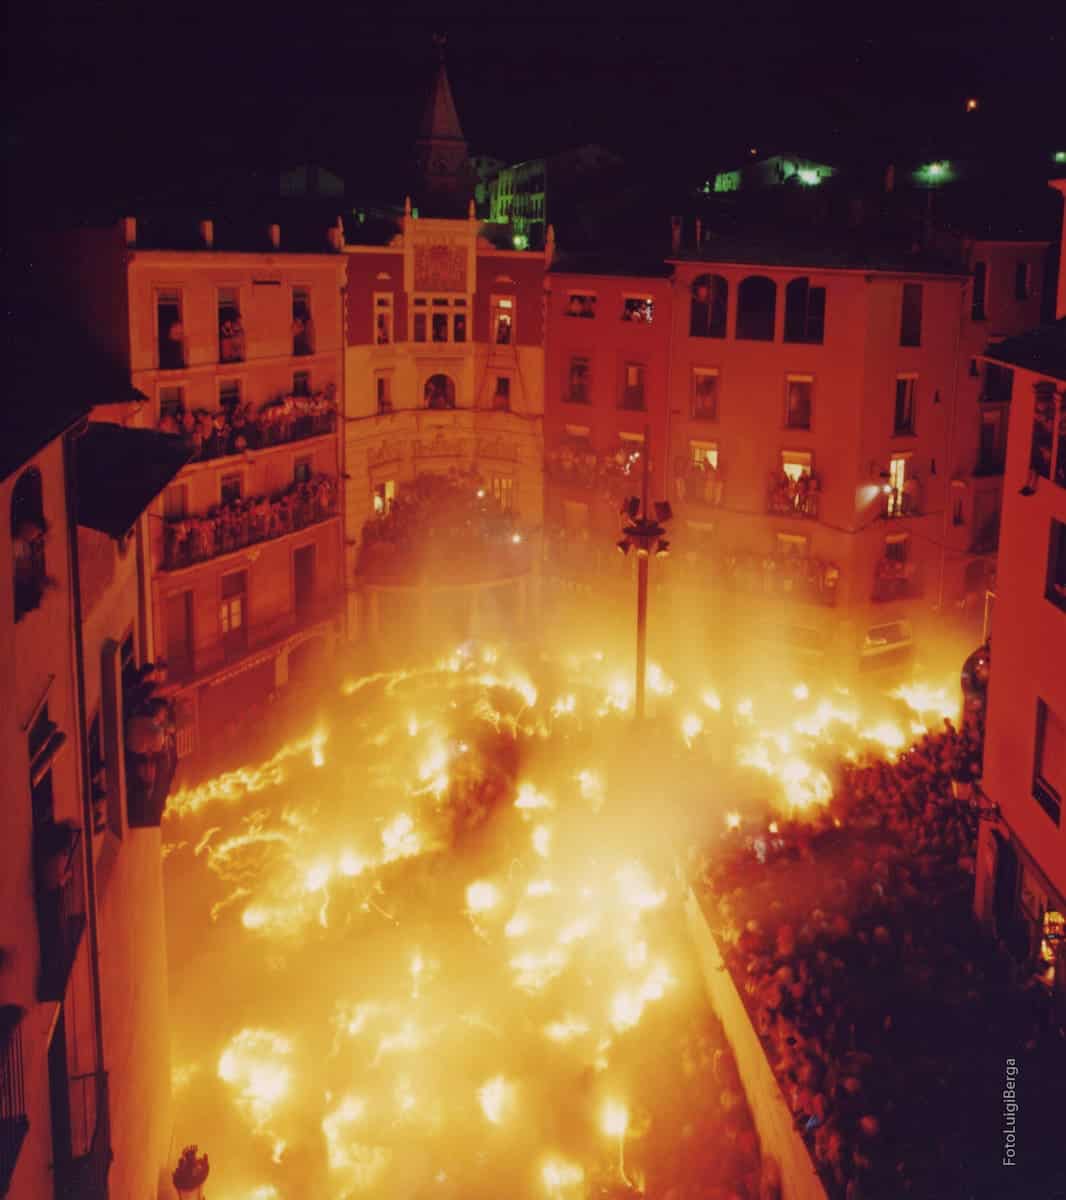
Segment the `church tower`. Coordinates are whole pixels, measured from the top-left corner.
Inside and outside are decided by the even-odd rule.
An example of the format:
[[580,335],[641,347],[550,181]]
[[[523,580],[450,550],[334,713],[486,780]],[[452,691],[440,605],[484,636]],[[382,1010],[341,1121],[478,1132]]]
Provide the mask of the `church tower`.
[[459,121],[447,74],[444,52],[445,38],[439,35],[434,38],[438,54],[438,63],[435,77],[415,143],[413,193],[414,201],[422,216],[462,218],[466,216],[473,189],[472,173],[469,166],[467,142]]

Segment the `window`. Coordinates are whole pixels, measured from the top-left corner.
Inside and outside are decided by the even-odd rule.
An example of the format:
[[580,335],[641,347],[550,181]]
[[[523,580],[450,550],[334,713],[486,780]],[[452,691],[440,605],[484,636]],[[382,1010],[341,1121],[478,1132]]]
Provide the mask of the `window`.
[[466,299],[455,299],[453,302],[452,329],[453,342],[461,344],[467,342],[467,315],[465,309]]
[[228,649],[234,649],[246,641],[246,610],[247,572],[241,571],[223,575],[221,582],[220,629]]
[[917,347],[921,345],[923,290],[922,284],[912,283],[904,283],[902,290],[901,320],[900,329],[900,345],[906,347]]
[[[1034,386],[1034,419],[1031,437],[1030,460],[1030,468],[1033,473],[1051,480],[1055,447],[1055,416],[1056,404],[1053,386],[1048,383],[1040,383]],[[1063,459],[1066,455],[1060,447],[1059,457],[1061,472]]]
[[169,419],[176,422],[180,420],[184,409],[184,388],[180,386],[164,386],[159,389],[160,420]]
[[909,455],[895,455],[890,458],[888,476],[886,514],[891,517],[909,515],[917,511],[917,500],[916,481],[909,467]]
[[394,480],[388,480],[374,486],[372,502],[375,515],[384,515],[389,511],[396,494],[396,485]]
[[164,514],[166,520],[184,520],[187,514],[187,498],[188,488],[186,484],[175,484],[168,487],[164,494]]
[[312,456],[299,456],[294,461],[294,467],[293,478],[295,483],[305,483],[310,481],[312,474]]
[[719,451],[717,442],[694,441],[690,443],[690,463],[703,471],[708,467],[717,470],[719,462]]
[[693,280],[691,287],[690,316],[690,336],[724,338],[726,334],[728,299],[728,281],[719,275],[701,275]]
[[392,343],[394,339],[394,322],[393,299],[392,293],[374,293],[374,340],[376,345],[387,345]]
[[1003,404],[1009,403],[1012,395],[1013,371],[1009,368],[993,363],[986,363],[984,367],[984,376],[980,398],[984,402]]
[[1062,714],[1055,712],[1043,699],[1037,699],[1037,708],[1033,784],[1033,796],[1056,825],[1060,824],[1062,799],[1066,791],[1066,720]]
[[223,362],[238,362],[244,360],[244,336],[239,303],[239,288],[220,288],[218,294],[218,316],[219,360]]
[[691,416],[695,420],[715,421],[718,419],[718,369],[694,367],[692,371]]
[[455,385],[451,378],[442,374],[435,374],[427,380],[424,390],[425,406],[430,409],[452,409],[456,408]]
[[493,409],[499,411],[510,411],[511,379],[509,376],[496,376],[496,387],[493,399]]
[[570,292],[568,298],[566,316],[588,319],[595,319],[597,298],[595,294],[587,293],[578,293]]
[[738,289],[738,302],[736,320],[736,335],[738,339],[772,341],[774,336],[776,305],[776,285],[771,279],[761,276],[751,276],[742,281]]
[[627,410],[643,411],[645,407],[645,365],[638,363],[625,363],[623,370],[623,389],[621,398],[620,407]]
[[794,556],[807,557],[809,550],[809,539],[805,536],[778,532],[775,536],[777,553],[784,556]]
[[311,355],[314,351],[314,333],[310,289],[306,287],[293,287],[292,314],[293,356]]
[[493,342],[498,345],[509,345],[513,343],[514,337],[515,302],[513,297],[493,296],[491,300],[491,337]]
[[802,375],[788,375],[786,382],[786,413],[785,426],[790,429],[810,430],[812,417],[813,377]]
[[428,315],[427,311],[428,303],[425,298],[415,298],[413,302],[414,306],[413,323],[413,341],[424,344],[428,339],[427,333],[428,327]]
[[297,371],[293,373],[292,392],[293,396],[299,396],[306,397],[311,395],[311,375],[309,371]]
[[640,297],[629,296],[623,298],[622,320],[628,322],[650,324],[654,316],[654,302],[652,298],[644,296]]
[[1052,519],[1050,531],[1046,587],[1045,594],[1046,598],[1066,613],[1066,523]]
[[590,403],[591,361],[587,356],[572,356],[570,360],[568,383],[567,403],[586,405]]
[[997,407],[986,407],[981,410],[978,453],[975,473],[981,475],[999,474],[1003,471],[1005,459],[1005,436],[1006,426],[1004,409]]
[[490,481],[491,491],[494,498],[505,512],[513,512],[515,508],[515,479],[511,476],[493,475]]
[[1032,294],[1032,268],[1030,262],[1018,261],[1015,267],[1015,298],[1019,301],[1027,300]]
[[811,452],[795,451],[783,451],[781,455],[781,468],[784,475],[790,480],[795,482],[805,475],[812,475],[812,456]]
[[375,379],[375,390],[377,411],[378,415],[384,415],[393,412],[393,405],[391,395],[391,376],[387,374],[376,374]]
[[222,408],[227,409],[240,406],[241,394],[240,382],[236,380],[226,380],[219,383],[219,403]]
[[162,370],[182,369],[185,365],[185,348],[181,306],[181,292],[174,290],[162,290],[157,293],[156,300],[158,367]]
[[13,558],[14,618],[17,623],[27,614],[40,606],[47,583],[45,551],[45,538],[47,526],[43,510],[43,487],[40,472],[35,468],[30,468],[20,476],[12,492],[11,509],[11,533]]
[[974,263],[971,316],[974,321],[984,321],[987,316],[986,306],[987,300],[987,264],[983,261]]
[[790,281],[786,288],[786,301],[784,338],[786,342],[821,344],[824,339],[826,292],[825,287],[811,287],[809,279],[802,277]]
[[242,477],[240,473],[223,474],[220,481],[220,503],[224,506],[236,503],[242,498]]
[[960,480],[953,480],[951,488],[952,526],[961,527],[966,523],[965,506],[965,483]]
[[891,562],[900,563],[906,563],[909,558],[909,545],[910,539],[909,535],[894,535],[885,539],[884,557]]
[[914,435],[915,431],[915,402],[917,375],[903,375],[897,377],[895,384],[895,394],[893,432],[894,436]]

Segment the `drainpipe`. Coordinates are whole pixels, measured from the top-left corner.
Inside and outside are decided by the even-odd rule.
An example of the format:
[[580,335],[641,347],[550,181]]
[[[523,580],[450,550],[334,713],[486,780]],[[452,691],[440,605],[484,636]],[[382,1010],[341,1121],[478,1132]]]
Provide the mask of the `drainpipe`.
[[961,281],[960,286],[960,312],[956,331],[954,356],[954,374],[951,397],[951,408],[947,446],[947,470],[945,502],[944,501],[940,545],[940,561],[937,606],[937,612],[943,612],[946,566],[947,540],[952,507],[951,480],[954,474],[954,448],[958,411],[958,399],[961,364],[959,357],[963,324],[965,320],[965,301],[967,281]]
[[[348,505],[349,480],[347,468],[347,390],[346,386],[347,372],[347,312],[348,290],[346,279],[347,258],[343,257],[345,280],[340,286],[340,367],[338,389],[340,398],[338,417],[340,492],[342,503],[342,520],[340,529],[342,584],[343,625],[346,648],[352,638],[349,586]],[[343,256],[343,236],[341,250]]]
[[79,425],[64,438],[63,446],[69,550],[69,563],[73,609],[78,737],[82,798],[83,839],[85,858],[91,987],[95,1017],[95,1046],[98,1072],[103,1070],[105,1061],[102,1022],[103,1017],[100,975],[95,862],[92,843],[93,831],[92,792],[87,733],[88,719],[85,680],[77,516],[76,441],[87,429],[89,418],[84,418]]

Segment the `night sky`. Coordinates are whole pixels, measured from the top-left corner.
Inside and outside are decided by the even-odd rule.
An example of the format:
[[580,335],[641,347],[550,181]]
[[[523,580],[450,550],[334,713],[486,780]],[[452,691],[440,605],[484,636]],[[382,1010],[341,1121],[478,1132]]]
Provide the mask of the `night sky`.
[[[767,152],[784,149],[829,159],[877,162],[1011,148],[1045,154],[1066,140],[1066,5],[986,4],[856,4],[852,15],[774,1],[707,8],[706,18],[649,25],[578,9],[580,21],[447,23],[449,73],[471,150],[512,161],[585,141],[601,141],[668,184],[731,165],[752,146]],[[9,175],[15,212],[103,203],[129,209],[169,195],[177,198],[220,168],[261,171],[268,180],[282,164],[316,160],[344,176],[352,200],[395,198],[432,70],[431,32],[444,23],[403,19],[403,6],[386,5],[393,22],[368,20],[366,4],[332,7],[294,1],[286,10],[229,3],[46,3],[9,5]],[[964,114],[966,96],[980,97],[980,113]]]

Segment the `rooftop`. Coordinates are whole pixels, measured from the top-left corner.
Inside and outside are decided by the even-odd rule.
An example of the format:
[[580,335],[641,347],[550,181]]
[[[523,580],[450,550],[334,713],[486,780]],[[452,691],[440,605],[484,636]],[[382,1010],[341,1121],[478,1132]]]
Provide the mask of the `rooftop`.
[[985,355],[988,359],[1024,369],[1060,381],[1066,381],[1066,316],[1053,323],[1005,340],[991,347]]

